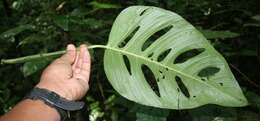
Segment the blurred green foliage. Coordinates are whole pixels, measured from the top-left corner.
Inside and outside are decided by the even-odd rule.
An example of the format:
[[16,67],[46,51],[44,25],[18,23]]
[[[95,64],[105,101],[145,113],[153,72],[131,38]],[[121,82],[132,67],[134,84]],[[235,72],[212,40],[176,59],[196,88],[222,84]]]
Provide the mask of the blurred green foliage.
[[[237,1],[227,0],[96,0],[92,1],[88,0],[1,0],[0,5],[0,59],[5,58],[14,58],[27,55],[50,52],[63,49],[67,44],[72,43],[78,45],[82,43],[90,44],[106,44],[109,33],[114,20],[121,10],[132,5],[150,5],[164,8],[178,13],[199,29],[211,42],[214,47],[223,54],[228,61],[239,83],[243,89],[250,103],[249,106],[241,108],[226,108],[212,105],[208,105],[192,110],[179,110],[181,111],[159,109],[143,106],[129,101],[118,95],[108,82],[103,71],[103,50],[92,51],[92,62],[91,89],[83,100],[88,104],[83,110],[75,112],[71,112],[70,120],[83,121],[178,121],[260,121],[260,81],[259,83],[260,73],[260,0],[241,0]],[[39,60],[32,61],[24,64],[8,65],[0,65],[0,113],[3,114],[11,109],[39,80],[41,72],[54,58],[46,58]]]

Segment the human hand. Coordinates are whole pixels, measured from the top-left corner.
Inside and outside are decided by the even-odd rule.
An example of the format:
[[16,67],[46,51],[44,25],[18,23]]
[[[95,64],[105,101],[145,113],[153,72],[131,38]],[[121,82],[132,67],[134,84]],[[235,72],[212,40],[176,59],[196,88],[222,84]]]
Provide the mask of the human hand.
[[89,53],[87,48],[86,45],[81,45],[80,48],[79,52],[77,52],[75,46],[71,44],[67,46],[67,48],[66,53],[61,57],[57,59],[48,66],[43,72],[40,81],[36,86],[37,87],[47,89],[51,91],[55,92],[61,96],[69,100],[76,100],[81,98],[85,95],[89,88],[89,83],[88,85],[89,80],[90,72],[91,61]]

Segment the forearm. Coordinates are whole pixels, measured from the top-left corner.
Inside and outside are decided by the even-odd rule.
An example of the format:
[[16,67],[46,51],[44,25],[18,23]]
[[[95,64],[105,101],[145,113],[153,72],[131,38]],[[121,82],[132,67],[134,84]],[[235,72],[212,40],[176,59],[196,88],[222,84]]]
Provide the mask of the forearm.
[[9,112],[4,115],[0,118],[0,121],[60,121],[60,116],[56,109],[51,107],[47,105],[42,101],[38,100],[33,100],[27,99],[22,101],[18,104]]

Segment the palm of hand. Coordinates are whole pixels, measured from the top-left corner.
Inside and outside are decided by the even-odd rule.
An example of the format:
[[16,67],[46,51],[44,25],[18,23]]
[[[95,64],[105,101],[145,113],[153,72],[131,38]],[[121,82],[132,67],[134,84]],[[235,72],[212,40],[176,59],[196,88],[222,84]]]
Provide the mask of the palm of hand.
[[90,56],[86,46],[82,45],[79,52],[76,52],[76,48],[72,45],[67,46],[67,52],[60,58],[56,60],[45,69],[42,75],[41,80],[37,87],[42,88],[44,88],[53,91],[57,93],[63,97],[70,100],[75,100],[79,99],[83,97],[87,91],[89,87],[88,82],[89,82],[90,68]]

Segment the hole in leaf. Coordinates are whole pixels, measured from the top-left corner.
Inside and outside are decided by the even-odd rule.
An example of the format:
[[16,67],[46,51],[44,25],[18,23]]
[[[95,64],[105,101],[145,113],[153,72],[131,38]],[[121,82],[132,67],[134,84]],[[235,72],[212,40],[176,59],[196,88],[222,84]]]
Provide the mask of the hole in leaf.
[[154,53],[150,53],[148,56],[148,58],[152,57]]
[[150,8],[148,8],[144,10],[140,13],[140,17],[141,16]]
[[169,53],[170,53],[171,49],[168,49],[166,50],[159,55],[157,60],[159,61],[157,62],[160,62],[166,58]]
[[163,73],[161,72],[163,71],[159,70],[160,73]]
[[146,80],[152,89],[159,98],[160,96],[159,88],[154,75],[152,71],[151,71],[149,67],[143,64],[141,67],[143,73]]
[[129,73],[131,76],[131,71],[130,62],[127,56],[125,55],[123,55],[123,59]]
[[202,81],[206,81],[206,79],[202,78],[201,79]]
[[141,27],[139,26],[133,30],[123,41],[118,44],[118,47],[121,48],[125,47],[126,45],[135,34],[139,29]]
[[182,80],[179,76],[175,76],[175,79],[178,85],[181,92],[188,98],[190,97],[190,96],[189,92],[187,88],[182,81]]
[[196,56],[205,51],[205,49],[203,48],[198,48],[196,49],[192,49],[185,52],[184,52],[178,56],[177,57],[174,62],[174,64],[181,63],[182,63],[188,60],[189,59],[190,59]]
[[162,79],[165,79],[165,75],[163,75]]
[[196,96],[193,96],[193,98],[196,98]]
[[222,85],[223,87],[223,83],[219,83],[221,87]]
[[201,70],[200,71],[198,74],[198,76],[203,77],[207,77],[212,76],[220,71],[220,69],[216,67],[207,67]]
[[146,50],[152,43],[163,35],[167,33],[173,26],[171,25],[169,26],[168,26],[158,31],[151,36],[146,40],[142,46],[142,51]]
[[166,68],[166,72],[167,71],[170,69]]
[[157,78],[157,82],[161,81],[159,80],[161,79]]

